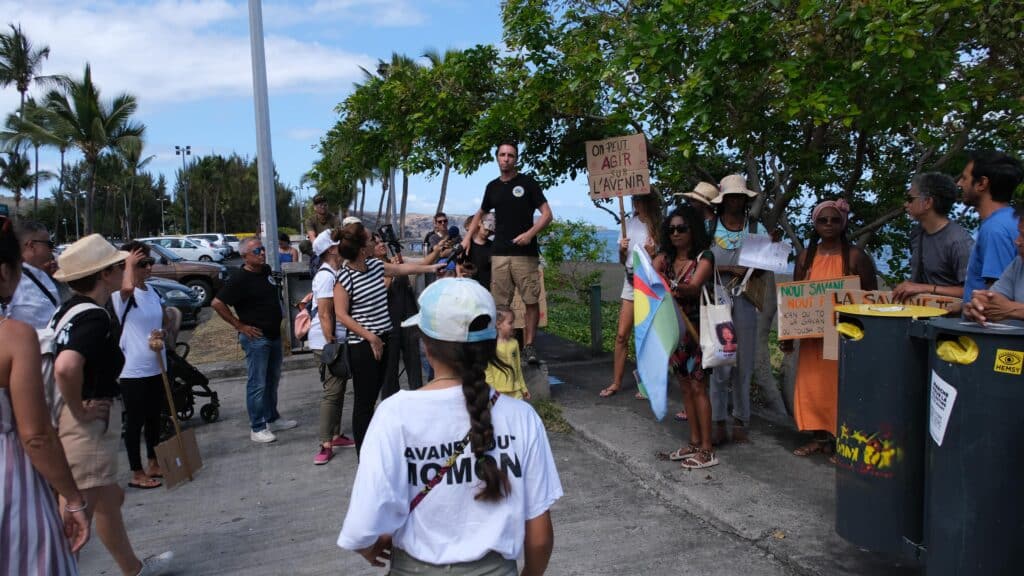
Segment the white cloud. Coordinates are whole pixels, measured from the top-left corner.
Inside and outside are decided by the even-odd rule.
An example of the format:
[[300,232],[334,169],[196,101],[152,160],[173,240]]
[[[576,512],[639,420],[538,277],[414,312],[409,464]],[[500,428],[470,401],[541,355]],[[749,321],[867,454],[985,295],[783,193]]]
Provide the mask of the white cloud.
[[[95,80],[107,97],[122,91],[132,92],[144,102],[176,102],[223,96],[249,95],[252,88],[247,12],[245,2],[172,0],[135,4],[122,0],[107,0],[85,4],[64,0],[38,0],[31,2],[0,0],[0,11],[8,21],[20,22],[25,33],[37,45],[50,45],[51,53],[42,70],[46,74],[63,73],[80,78],[86,61],[91,63]],[[341,91],[361,75],[359,66],[370,66],[375,61],[368,56],[350,53],[312,41],[276,34],[266,34],[265,38],[269,87],[272,91],[304,92]],[[5,90],[4,100],[10,99]]]

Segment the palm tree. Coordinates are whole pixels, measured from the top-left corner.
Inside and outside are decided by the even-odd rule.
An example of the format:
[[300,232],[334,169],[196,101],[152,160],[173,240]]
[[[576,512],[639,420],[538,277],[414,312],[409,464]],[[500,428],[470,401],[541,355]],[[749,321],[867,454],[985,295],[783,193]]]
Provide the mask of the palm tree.
[[27,92],[33,82],[48,84],[62,84],[67,81],[66,77],[60,76],[41,76],[37,74],[44,60],[49,56],[50,50],[48,46],[34,47],[29,39],[23,33],[20,25],[9,24],[11,33],[0,34],[0,87],[5,87],[13,84],[20,93],[21,102],[19,112],[19,117],[24,119]]
[[141,147],[141,140],[145,131],[145,126],[130,119],[137,109],[136,97],[127,93],[121,93],[109,102],[102,102],[98,87],[93,83],[90,65],[86,64],[83,78],[79,80],[69,80],[63,90],[50,90],[45,99],[45,122],[54,136],[69,143],[80,150],[90,170],[89,187],[87,191],[85,222],[85,234],[92,234],[94,219],[94,203],[96,188],[96,169],[99,158],[109,150],[122,151],[131,146]]
[[[29,97],[22,112],[24,116],[19,116],[12,113],[7,118],[4,130],[0,131],[0,142],[3,146],[5,151],[19,150],[21,146],[28,144],[33,147],[35,155],[35,171],[39,172],[39,150],[41,146],[49,145],[60,146],[43,127],[39,125],[42,120],[42,111],[33,99]],[[33,212],[38,211],[38,201],[39,193],[37,180],[34,191]]]
[[137,143],[130,143],[118,152],[129,174],[128,188],[124,198],[124,223],[125,239],[131,238],[131,221],[132,199],[135,183],[138,173],[154,159],[156,155],[152,155],[141,159],[143,144],[140,138]]
[[48,172],[32,172],[30,159],[19,151],[15,150],[6,153],[6,158],[0,157],[0,185],[12,191],[15,203],[14,216],[16,220],[19,216],[20,208],[23,192],[30,189],[40,180],[48,179],[53,176]]

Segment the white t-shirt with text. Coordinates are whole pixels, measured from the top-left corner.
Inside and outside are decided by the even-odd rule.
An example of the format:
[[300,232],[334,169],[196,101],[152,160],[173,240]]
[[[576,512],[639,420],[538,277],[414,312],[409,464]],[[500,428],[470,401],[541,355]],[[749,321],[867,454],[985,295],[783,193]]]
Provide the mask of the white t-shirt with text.
[[[120,291],[114,292],[110,298],[118,322],[125,318],[120,341],[120,347],[125,357],[125,363],[119,378],[144,378],[159,375],[160,369],[155,352],[149,349],[148,341],[151,331],[162,329],[163,323],[163,310],[159,294],[152,288],[144,290],[135,287],[133,295],[136,303],[125,316],[126,300],[122,300]],[[166,368],[166,353],[163,357]]]
[[[336,281],[337,270],[332,269],[326,262],[317,271],[312,281],[313,300],[310,304],[311,321],[309,332],[307,336],[309,346],[311,350],[322,350],[327,343],[323,333],[317,309],[317,299],[329,298],[333,299],[333,292]],[[336,320],[335,337],[336,341],[343,341],[346,337],[346,327]]]
[[439,471],[471,428],[461,386],[436,390],[401,391],[379,404],[361,449],[360,460],[347,514],[337,542],[342,549],[357,550],[371,546],[380,535],[393,534],[393,544],[415,558],[435,565],[476,561],[493,550],[507,559],[516,559],[522,554],[526,521],[542,515],[564,494],[542,421],[528,403],[501,395],[491,410],[496,446],[488,452],[506,473],[512,489],[507,497],[495,503],[474,499],[483,484],[473,473],[474,456],[469,445],[451,469],[410,515],[410,502]]

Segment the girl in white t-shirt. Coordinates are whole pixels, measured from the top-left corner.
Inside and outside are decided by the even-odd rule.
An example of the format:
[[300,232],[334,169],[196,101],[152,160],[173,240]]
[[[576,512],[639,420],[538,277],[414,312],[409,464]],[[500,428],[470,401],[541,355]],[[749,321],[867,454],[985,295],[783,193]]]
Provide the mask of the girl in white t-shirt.
[[485,382],[485,368],[496,358],[495,304],[489,292],[471,279],[440,279],[429,286],[419,297],[420,313],[402,324],[420,327],[427,357],[437,376],[420,390],[400,391],[380,404],[367,432],[348,510],[338,541],[340,547],[357,551],[376,567],[390,559],[392,575],[425,574],[469,574],[509,576],[517,575],[516,559],[525,553],[524,576],[544,574],[553,546],[553,530],[549,509],[563,494],[543,423],[528,403],[495,393]]
[[[120,347],[125,357],[125,363],[119,379],[124,405],[125,423],[124,436],[132,477],[128,484],[131,488],[148,489],[160,487],[162,475],[155,452],[159,439],[161,424],[161,408],[166,405],[160,362],[148,345],[150,334],[170,327],[170,321],[155,290],[147,286],[146,281],[151,275],[155,260],[150,255],[150,248],[141,242],[134,241],[125,244],[121,249],[129,252],[123,277],[122,288],[111,295],[111,305],[121,327]],[[143,428],[148,462],[144,471],[139,451],[140,438]],[[166,354],[162,352],[163,364],[166,368]]]
[[[621,304],[613,356],[613,378],[611,384],[600,392],[600,397],[609,397],[614,395],[620,390],[624,373],[629,344],[634,329],[633,292],[632,280],[633,268],[633,249],[638,246],[644,248],[652,258],[659,250],[656,242],[661,224],[661,210],[658,195],[653,191],[648,194],[631,196],[634,214],[626,219],[626,235],[619,241],[619,258],[626,272],[621,295]],[[638,390],[637,399],[643,399],[642,394]]]

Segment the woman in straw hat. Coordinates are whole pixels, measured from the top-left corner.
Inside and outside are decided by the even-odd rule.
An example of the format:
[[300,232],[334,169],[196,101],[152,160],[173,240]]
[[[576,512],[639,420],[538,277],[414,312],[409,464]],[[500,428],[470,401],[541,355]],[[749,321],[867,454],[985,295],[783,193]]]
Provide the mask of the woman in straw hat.
[[[848,240],[846,233],[850,208],[845,199],[822,201],[812,211],[813,230],[807,248],[797,260],[794,272],[794,280],[821,280],[852,275],[860,276],[862,290],[877,290],[875,265],[871,256]],[[818,453],[833,454],[837,425],[838,361],[823,359],[821,339],[806,339],[801,342],[794,395],[794,416],[799,430],[812,432],[813,440],[793,451],[795,455],[803,457]],[[792,352],[792,340],[779,343],[784,352]]]
[[[89,538],[89,521],[85,513],[86,499],[75,483],[59,440],[51,424],[41,381],[39,341],[34,327],[17,320],[0,316],[0,339],[4,344],[0,349],[0,487],[0,542],[4,542],[0,573],[38,576],[79,574],[74,555]],[[5,306],[11,302],[21,278],[21,250],[8,219],[0,217],[0,303]],[[60,494],[67,504],[62,515],[57,511],[50,486]]]
[[[750,386],[756,349],[756,333],[758,310],[746,296],[740,295],[733,299],[732,317],[735,325],[738,348],[736,365],[716,367],[711,376],[711,397],[713,426],[712,440],[715,445],[727,442],[726,421],[729,417],[730,389],[731,393],[733,428],[732,441],[743,443],[749,440],[748,427],[750,420]],[[755,228],[748,215],[750,202],[758,194],[748,189],[746,179],[740,175],[731,175],[723,178],[720,184],[720,194],[710,201],[716,208],[716,218],[711,249],[715,256],[716,265],[724,283],[730,288],[738,286],[748,269],[737,265],[744,238],[750,233],[768,234],[759,222]]]
[[128,537],[121,512],[124,495],[117,478],[117,456],[120,444],[121,418],[120,391],[117,379],[124,364],[124,357],[119,347],[120,331],[117,321],[109,316],[105,308],[112,293],[122,287],[125,266],[136,266],[143,256],[139,251],[128,253],[116,249],[99,234],[93,234],[76,242],[61,254],[55,279],[67,283],[73,292],[72,297],[54,314],[53,327],[66,314],[74,314],[74,319],[64,324],[56,337],[57,347],[54,370],[57,385],[63,397],[63,405],[59,410],[58,432],[76,482],[87,501],[86,513],[90,520],[95,516],[98,535],[124,575],[161,574],[167,569],[173,555],[169,552],[142,560],[135,555]]
[[402,324],[419,328],[428,360],[437,376],[417,391],[400,391],[381,403],[366,435],[347,514],[337,542],[340,547],[360,552],[373,566],[384,566],[384,560],[391,559],[391,575],[431,574],[517,576],[517,558],[524,557],[523,576],[539,576],[545,572],[552,550],[554,537],[549,510],[563,493],[543,422],[528,403],[496,393],[486,383],[485,370],[496,358],[496,307],[489,292],[472,279],[445,279],[430,284],[419,297],[420,312]]
[[[633,302],[634,298],[632,282],[633,270],[633,259],[632,252],[635,247],[642,247],[653,258],[657,251],[657,241],[661,224],[661,215],[660,200],[653,188],[649,194],[631,196],[634,212],[626,221],[626,236],[619,240],[619,258],[626,272],[621,295],[622,302],[618,321],[613,358],[613,378],[611,384],[600,392],[600,397],[609,397],[615,395],[620,389],[625,370],[626,357],[633,330],[634,316]],[[637,398],[643,399],[642,392],[638,391]]]
[[714,234],[713,226],[717,223],[716,218],[714,201],[719,195],[719,190],[717,185],[702,181],[696,185],[693,191],[680,194],[693,206],[700,211],[705,228],[709,237]]

